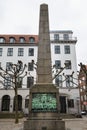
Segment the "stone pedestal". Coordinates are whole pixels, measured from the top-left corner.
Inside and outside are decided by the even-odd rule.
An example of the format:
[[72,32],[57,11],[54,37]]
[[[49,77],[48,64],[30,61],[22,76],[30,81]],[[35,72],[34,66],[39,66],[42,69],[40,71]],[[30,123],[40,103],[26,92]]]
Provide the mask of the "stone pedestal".
[[41,119],[39,120],[40,119],[36,120],[32,119],[34,120],[29,120],[25,122],[24,123],[24,130],[65,130],[65,122],[60,120],[55,120],[57,119],[53,120],[46,120],[48,119],[42,120]]
[[[52,84],[38,84],[34,85],[30,90],[29,109],[29,115],[28,120],[24,122],[24,130],[65,130],[65,122],[61,120],[60,121],[59,112],[59,91],[57,87]],[[33,105],[33,103],[35,100],[36,102]],[[39,94],[39,98],[38,96]]]

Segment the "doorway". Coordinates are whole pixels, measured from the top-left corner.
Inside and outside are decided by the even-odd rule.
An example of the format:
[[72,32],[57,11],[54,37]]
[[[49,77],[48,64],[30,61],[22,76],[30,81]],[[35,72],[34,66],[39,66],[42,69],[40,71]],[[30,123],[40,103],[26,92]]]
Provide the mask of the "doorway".
[[66,113],[66,97],[65,96],[61,96],[59,97],[60,103],[60,113]]

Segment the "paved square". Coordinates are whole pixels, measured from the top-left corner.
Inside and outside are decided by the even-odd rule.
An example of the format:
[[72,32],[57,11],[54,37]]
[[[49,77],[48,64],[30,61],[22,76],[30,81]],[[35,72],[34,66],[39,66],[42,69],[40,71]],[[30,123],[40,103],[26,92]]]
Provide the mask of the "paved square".
[[[65,121],[66,130],[87,130],[87,117],[82,117],[84,118],[69,119],[64,119]],[[24,118],[22,119],[20,119],[18,124],[13,123],[16,121],[13,119],[0,119],[0,130],[23,130],[24,121],[27,119]]]

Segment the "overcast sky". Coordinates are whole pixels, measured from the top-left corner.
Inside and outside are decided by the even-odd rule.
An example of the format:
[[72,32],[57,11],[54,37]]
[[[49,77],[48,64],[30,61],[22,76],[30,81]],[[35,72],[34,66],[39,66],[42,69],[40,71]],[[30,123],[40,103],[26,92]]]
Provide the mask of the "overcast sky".
[[38,34],[39,16],[39,14],[40,4],[44,3],[48,4],[49,8],[49,14],[50,26],[50,30],[72,30],[73,32],[73,37],[77,37],[78,41],[76,45],[77,64],[81,62],[85,64],[87,64],[87,0],[0,0],[0,34]]

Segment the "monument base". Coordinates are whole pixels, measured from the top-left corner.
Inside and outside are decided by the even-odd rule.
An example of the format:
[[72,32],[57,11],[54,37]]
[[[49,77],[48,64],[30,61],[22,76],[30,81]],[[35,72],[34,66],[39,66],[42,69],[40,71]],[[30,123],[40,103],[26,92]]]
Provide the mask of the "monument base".
[[33,120],[28,120],[24,122],[24,130],[65,130],[65,122],[61,120],[51,119],[31,119]]
[[60,119],[59,112],[59,91],[57,87],[55,85],[51,84],[37,84],[33,86],[30,90],[29,108],[29,114],[28,121],[27,119],[24,123],[24,130],[65,130],[65,122]]

